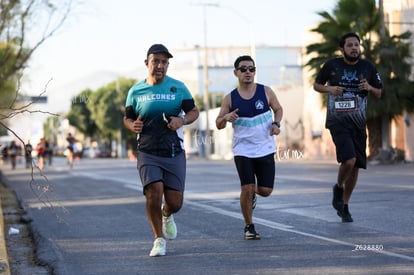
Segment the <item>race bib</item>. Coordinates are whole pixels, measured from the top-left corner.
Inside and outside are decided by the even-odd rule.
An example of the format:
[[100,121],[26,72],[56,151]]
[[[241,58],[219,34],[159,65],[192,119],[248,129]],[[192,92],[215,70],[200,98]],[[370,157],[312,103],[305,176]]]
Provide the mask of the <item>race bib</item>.
[[356,98],[354,97],[350,97],[352,98],[337,98],[335,101],[335,108],[336,112],[349,112],[354,111],[357,107]]

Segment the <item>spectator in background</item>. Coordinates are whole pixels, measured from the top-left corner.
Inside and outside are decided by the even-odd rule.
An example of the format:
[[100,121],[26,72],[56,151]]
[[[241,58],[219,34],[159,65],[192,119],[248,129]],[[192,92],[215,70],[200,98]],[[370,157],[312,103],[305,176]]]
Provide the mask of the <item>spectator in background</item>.
[[8,146],[3,146],[1,153],[2,155],[2,162],[1,164],[9,162],[8,161]]
[[43,138],[41,138],[39,143],[37,144],[36,148],[38,159],[38,167],[41,171],[43,169],[44,165],[44,160],[46,148],[45,139]]
[[51,166],[52,164],[53,151],[53,147],[48,140],[45,140],[46,148],[45,153],[45,157],[47,160],[48,165]]
[[16,167],[16,161],[19,149],[15,141],[13,141],[10,144],[9,148],[8,146],[8,155],[10,158],[10,159],[12,166],[13,171]]
[[30,142],[29,140],[25,145],[25,156],[26,168],[30,168],[32,163],[32,153],[33,147]]
[[73,137],[71,133],[68,133],[68,134],[66,139],[68,143],[67,150],[68,148],[67,157],[67,163],[69,164],[70,168],[73,168],[73,162],[75,147],[75,143],[77,142],[76,138]]

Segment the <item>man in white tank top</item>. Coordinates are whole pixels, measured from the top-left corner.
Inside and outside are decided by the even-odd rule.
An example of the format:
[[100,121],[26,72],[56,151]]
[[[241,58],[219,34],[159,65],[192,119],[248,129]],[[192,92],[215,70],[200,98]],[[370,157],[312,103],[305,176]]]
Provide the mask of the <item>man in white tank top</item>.
[[256,194],[265,197],[269,196],[273,190],[275,174],[275,165],[274,154],[276,150],[275,140],[274,136],[280,134],[280,124],[283,114],[283,110],[273,90],[269,87],[254,82],[254,78],[256,69],[254,60],[248,54],[237,58],[234,64],[234,74],[238,79],[239,83],[238,87],[224,97],[222,105],[216,121],[216,125],[218,129],[222,129],[226,127],[227,122],[232,123],[234,132],[233,137],[233,154],[241,185],[240,204],[242,213],[245,221],[244,236],[245,240],[255,240],[260,239],[260,235],[256,231],[253,222],[253,210],[256,205]]

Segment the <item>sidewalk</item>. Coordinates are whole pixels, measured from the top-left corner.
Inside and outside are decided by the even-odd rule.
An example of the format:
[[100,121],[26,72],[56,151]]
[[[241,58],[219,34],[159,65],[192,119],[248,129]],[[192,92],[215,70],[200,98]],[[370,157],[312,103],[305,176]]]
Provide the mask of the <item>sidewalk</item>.
[[[10,187],[7,178],[2,175],[0,169],[0,256],[0,275],[36,274],[41,275],[51,274],[49,268],[46,266],[42,266],[37,260],[35,241],[30,228],[30,222],[25,215],[27,213],[21,207],[15,192]],[[13,234],[9,234],[10,227],[19,230]]]
[[0,224],[1,222],[0,231],[0,275],[10,275],[10,268],[5,239],[5,233],[4,220],[3,213],[1,195],[0,197]]

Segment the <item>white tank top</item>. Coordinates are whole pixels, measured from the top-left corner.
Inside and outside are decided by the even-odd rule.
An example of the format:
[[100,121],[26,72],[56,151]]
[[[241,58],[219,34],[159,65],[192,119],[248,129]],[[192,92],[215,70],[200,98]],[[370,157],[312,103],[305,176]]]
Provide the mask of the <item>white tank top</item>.
[[231,110],[238,109],[239,118],[233,122],[233,128],[234,132],[233,137],[233,152],[234,156],[242,156],[254,158],[264,156],[275,152],[276,150],[275,137],[270,135],[270,131],[273,119],[272,111],[269,106],[263,85],[257,84],[255,95],[250,99],[246,100],[241,97],[236,89],[231,92],[231,99],[232,105]]

